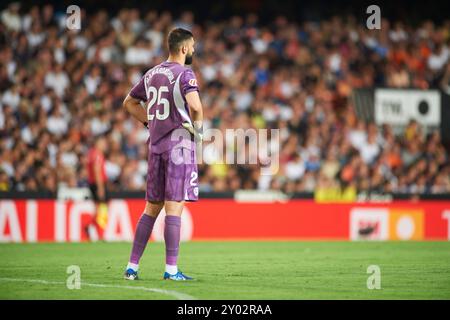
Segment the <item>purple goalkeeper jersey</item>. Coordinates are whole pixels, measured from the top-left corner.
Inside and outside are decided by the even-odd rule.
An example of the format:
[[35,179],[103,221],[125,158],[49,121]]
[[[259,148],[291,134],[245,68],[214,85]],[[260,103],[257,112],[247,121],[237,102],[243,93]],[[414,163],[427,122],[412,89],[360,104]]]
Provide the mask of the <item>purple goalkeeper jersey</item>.
[[181,142],[178,140],[174,142],[171,138],[171,134],[174,129],[181,128],[182,122],[188,122],[192,124],[187,103],[185,97],[186,94],[192,91],[198,91],[197,81],[192,70],[178,63],[166,61],[148,70],[141,79],[130,91],[130,96],[145,102],[147,109],[148,123],[150,136],[149,145],[151,152],[161,153],[170,149]]

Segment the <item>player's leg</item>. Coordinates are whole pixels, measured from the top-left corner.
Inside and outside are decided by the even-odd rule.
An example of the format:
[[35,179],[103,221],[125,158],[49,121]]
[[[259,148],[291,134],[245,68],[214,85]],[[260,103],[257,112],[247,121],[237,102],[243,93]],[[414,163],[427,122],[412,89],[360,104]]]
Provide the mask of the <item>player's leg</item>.
[[91,218],[87,225],[84,226],[84,230],[90,242],[91,241],[96,241],[99,239],[100,235],[100,227],[97,222],[98,210],[100,201],[97,190],[97,185],[95,184],[90,184],[89,187],[91,193],[92,199],[94,202],[94,214]]
[[148,242],[154,226],[156,220],[158,216],[164,205],[164,201],[147,201],[144,213],[141,216],[137,224],[131,252],[129,262],[128,262],[124,276],[128,280],[134,280],[138,279],[139,262],[144,252]]
[[177,263],[179,252],[181,224],[181,216],[185,201],[193,200],[190,185],[192,173],[198,170],[192,158],[193,154],[189,149],[184,149],[172,150],[170,156],[166,153],[167,161],[167,173],[165,201],[165,208],[166,214],[165,221],[164,236],[166,247],[166,266],[164,275],[164,279],[177,280],[190,280],[193,279],[185,275],[178,270]]
[[175,275],[178,273],[177,262],[179,251],[180,238],[181,224],[181,216],[184,204],[184,201],[176,202],[178,201],[166,201],[165,204],[166,217],[165,218],[164,237],[166,248],[166,254],[165,279],[168,273],[170,275]]
[[100,197],[97,186],[95,183],[89,185],[89,187],[95,207],[94,210],[94,214],[87,225],[83,227],[87,236],[90,241],[94,241],[102,239],[103,233],[106,227],[108,219],[108,208],[107,204],[108,200],[108,194],[105,187],[105,192],[104,196]]
[[148,201],[144,212],[141,216],[137,224],[131,253],[127,269],[131,269],[137,272],[140,259],[146,247],[152,231],[156,220],[158,216],[164,205],[164,202],[154,202]]
[[104,200],[100,201],[96,204],[96,210],[95,221],[96,225],[100,228],[102,232],[99,236],[101,236],[101,235],[106,228],[108,220],[108,207],[107,202],[108,200],[106,195]]
[[164,205],[164,198],[163,196],[165,187],[164,182],[164,174],[161,162],[161,158],[159,154],[149,154],[149,161],[147,181],[147,186],[146,199],[147,201],[144,213],[141,216],[138,222],[128,265],[127,266],[125,274],[125,279],[132,280],[137,279],[137,274],[139,267],[139,262],[145,249],[151,234],[155,221]]

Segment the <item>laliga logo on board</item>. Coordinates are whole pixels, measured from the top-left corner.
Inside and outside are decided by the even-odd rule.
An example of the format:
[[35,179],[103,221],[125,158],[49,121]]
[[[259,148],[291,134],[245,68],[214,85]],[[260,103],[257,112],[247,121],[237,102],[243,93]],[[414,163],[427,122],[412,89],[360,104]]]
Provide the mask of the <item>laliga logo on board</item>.
[[[50,206],[53,210],[47,218],[43,219],[43,210],[48,210],[48,202],[33,200],[22,201],[6,200],[0,200],[0,242],[35,242],[39,241],[76,242],[82,241],[83,225],[82,220],[93,215],[96,207],[92,201],[56,201]],[[133,237],[130,208],[125,200],[114,199],[108,203],[108,221],[102,237],[107,241],[132,241]],[[188,241],[192,239],[193,231],[193,220],[190,212],[185,206],[181,220],[181,241]],[[156,221],[152,237],[155,241],[164,241],[164,221],[165,213],[163,209]],[[43,238],[44,224],[52,224],[48,233],[52,233]],[[92,229],[93,239],[99,239],[98,231]]]

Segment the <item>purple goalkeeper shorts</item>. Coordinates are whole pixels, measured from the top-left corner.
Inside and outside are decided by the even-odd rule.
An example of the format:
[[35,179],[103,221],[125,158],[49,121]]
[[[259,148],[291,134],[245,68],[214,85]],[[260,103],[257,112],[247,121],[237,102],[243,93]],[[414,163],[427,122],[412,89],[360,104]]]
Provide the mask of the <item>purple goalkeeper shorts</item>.
[[180,147],[171,149],[162,153],[156,153],[149,151],[146,199],[148,201],[198,201],[198,173],[195,155],[195,150]]

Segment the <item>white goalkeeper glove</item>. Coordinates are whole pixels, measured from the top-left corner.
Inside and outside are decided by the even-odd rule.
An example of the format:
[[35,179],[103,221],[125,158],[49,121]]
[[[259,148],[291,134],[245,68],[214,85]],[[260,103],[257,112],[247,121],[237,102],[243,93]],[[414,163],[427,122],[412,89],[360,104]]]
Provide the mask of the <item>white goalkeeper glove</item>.
[[183,122],[182,125],[182,126],[190,132],[194,137],[196,141],[200,141],[201,142],[203,138],[203,130],[202,126],[196,126],[196,129],[191,123],[187,122]]

